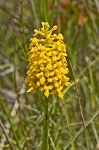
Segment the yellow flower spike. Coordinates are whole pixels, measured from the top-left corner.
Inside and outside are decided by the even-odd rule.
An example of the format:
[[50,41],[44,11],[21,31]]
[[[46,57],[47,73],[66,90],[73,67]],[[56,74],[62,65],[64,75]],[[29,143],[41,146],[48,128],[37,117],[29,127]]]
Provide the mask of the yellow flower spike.
[[49,88],[46,86],[44,86],[44,90],[47,90]]
[[57,30],[57,26],[56,25],[51,29],[56,30]]
[[53,88],[52,84],[51,86],[50,84],[48,87],[49,90],[52,90]]
[[55,56],[57,55],[57,51],[53,51],[52,53],[54,57]]
[[51,56],[53,54],[51,52],[47,52],[46,54],[47,56]]
[[56,76],[58,73],[59,75],[59,70],[57,69],[56,68],[54,72]]
[[43,33],[43,32],[36,29],[33,31],[35,32],[34,36],[39,35],[37,34],[44,36],[46,35]]
[[52,82],[53,80],[53,78],[51,78],[47,79],[48,82]]
[[53,70],[51,69],[53,68],[51,64],[48,64],[47,67],[49,70]]
[[45,80],[45,78],[43,77],[41,77],[40,82],[42,84],[44,84]]
[[57,76],[58,79],[62,79],[62,77],[59,73]]
[[57,39],[57,35],[55,34],[53,34],[53,38],[56,39]]
[[49,76],[54,76],[54,71],[53,71],[49,73]]
[[34,65],[37,65],[38,62],[36,61],[34,61]]
[[63,36],[60,32],[60,35],[59,33],[57,37],[59,40],[63,40]]
[[60,67],[60,71],[64,73],[66,73],[65,69],[62,67]]
[[37,73],[36,76],[38,78],[41,76],[43,76],[43,72],[39,72],[41,73]]
[[54,26],[53,27],[48,33],[50,34],[55,30],[57,30],[57,26],[56,25]]
[[[26,79],[29,87],[27,91],[27,92],[31,92],[34,88],[39,88],[44,94],[44,96],[48,98],[50,96],[48,95],[56,94],[60,97],[59,98],[63,99],[62,88],[63,90],[64,86],[71,86],[71,83],[69,82],[69,78],[66,76],[68,72],[66,56],[67,56],[66,51],[66,46],[63,41],[63,36],[60,32],[58,35],[54,34],[53,35],[53,31],[57,30],[57,26],[55,25],[51,30],[48,22],[42,22],[42,26],[41,29],[37,30],[36,28],[34,31],[34,37],[30,38],[30,43],[28,57],[28,62],[27,77]],[[35,36],[40,35],[39,38]]]
[[55,82],[56,81],[59,79],[56,77],[53,78]]
[[44,67],[40,67],[40,70],[43,71],[44,71]]
[[59,87],[59,83],[57,82],[53,85],[57,88]]
[[47,69],[45,72],[45,77],[48,78],[49,78],[50,74],[49,76],[49,71]]
[[38,88],[40,86],[40,82],[38,80],[37,84]]
[[57,57],[55,55],[52,59],[55,61],[57,61]]
[[28,89],[27,92],[31,92],[33,89],[33,87],[32,87]]
[[64,88],[61,86],[57,88],[57,92],[62,92],[60,91]]
[[58,94],[59,98],[63,99],[63,95],[60,91]]
[[[54,64],[53,67],[55,69],[57,66],[57,64]],[[56,70],[54,70],[54,71],[55,71]]]
[[44,28],[44,24],[46,23],[42,22],[41,25],[42,23],[42,28]]
[[49,91],[50,90],[46,89],[44,94],[48,99],[49,95]]
[[50,27],[48,22],[45,22],[44,25],[45,25],[45,29],[49,29]]
[[69,82],[66,82],[65,84],[66,86],[70,86],[73,85]]

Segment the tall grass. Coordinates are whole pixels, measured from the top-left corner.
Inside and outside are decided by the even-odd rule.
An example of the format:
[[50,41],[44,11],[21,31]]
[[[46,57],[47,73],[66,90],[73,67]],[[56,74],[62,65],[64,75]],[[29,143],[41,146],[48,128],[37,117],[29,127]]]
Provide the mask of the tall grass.
[[42,99],[42,94],[40,91],[36,90],[29,94],[26,91],[27,87],[25,82],[27,66],[27,55],[29,42],[29,38],[33,36],[33,29],[39,28],[42,21],[47,21],[51,24],[49,26],[58,25],[58,33],[61,32],[64,36],[64,41],[67,46],[68,57],[69,75],[73,86],[63,89],[64,97],[63,101],[57,99],[54,95],[50,98],[48,110],[49,115],[48,136],[49,150],[63,150],[67,149],[78,150],[93,150],[99,149],[99,4],[98,0],[83,0],[79,1],[75,0],[27,0],[19,0],[21,1],[13,0],[5,1],[0,1],[0,48],[0,150],[5,150],[3,149],[11,150],[9,149],[18,150],[40,150],[42,146],[42,129],[44,117],[44,103]]

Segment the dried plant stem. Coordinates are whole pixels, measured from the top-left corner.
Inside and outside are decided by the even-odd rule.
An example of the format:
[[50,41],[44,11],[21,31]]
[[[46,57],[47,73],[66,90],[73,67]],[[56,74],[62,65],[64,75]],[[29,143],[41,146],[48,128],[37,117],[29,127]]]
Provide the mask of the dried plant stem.
[[88,142],[87,137],[87,132],[86,131],[84,118],[82,105],[80,100],[79,93],[77,85],[75,78],[75,76],[73,68],[70,60],[69,60],[72,71],[75,84],[77,97],[78,97],[78,103],[80,111],[82,122],[85,132],[86,145],[87,149],[88,150],[89,150],[89,146],[87,140]]
[[8,134],[7,134],[5,129],[3,125],[1,119],[0,122],[0,126],[8,142],[11,150],[13,150],[13,147],[11,142],[10,141]]
[[33,14],[35,19],[36,27],[39,28],[40,28],[40,25],[38,15],[36,11],[34,0],[30,0],[31,5]]
[[44,118],[43,131],[42,144],[42,150],[47,150],[48,146],[48,99],[45,98],[44,101]]
[[5,105],[1,97],[0,98],[0,102],[3,109],[6,115],[9,122],[10,123],[13,134],[16,141],[17,146],[19,150],[21,150],[20,144],[19,143],[18,138],[14,129],[12,121],[6,106]]

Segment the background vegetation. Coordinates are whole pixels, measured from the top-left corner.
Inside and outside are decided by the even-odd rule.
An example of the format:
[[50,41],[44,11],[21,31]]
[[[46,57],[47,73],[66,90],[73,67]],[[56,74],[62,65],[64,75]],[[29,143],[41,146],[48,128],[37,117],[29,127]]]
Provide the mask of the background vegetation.
[[[29,42],[29,38],[33,36],[33,30],[36,28],[40,28],[41,22],[44,21],[44,16],[48,17],[49,22],[51,26],[58,25],[58,33],[61,32],[64,37],[64,41],[67,45],[68,57],[68,64],[70,71],[68,76],[71,78],[72,86],[71,88],[64,88],[64,101],[57,101],[56,97],[52,96],[50,100],[49,111],[49,150],[63,150],[67,149],[78,150],[99,150],[99,1],[97,0],[18,0],[0,0],[0,96],[0,150],[11,150],[41,150],[42,138],[43,109],[43,102],[40,91],[34,90],[31,94],[26,93],[26,89],[27,89],[25,81],[27,66],[27,55]],[[45,15],[45,10],[48,12]]]

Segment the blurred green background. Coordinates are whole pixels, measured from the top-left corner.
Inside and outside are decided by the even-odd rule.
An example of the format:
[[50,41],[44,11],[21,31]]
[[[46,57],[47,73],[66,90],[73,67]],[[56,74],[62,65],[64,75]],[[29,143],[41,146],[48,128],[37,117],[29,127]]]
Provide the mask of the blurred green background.
[[36,28],[40,28],[42,20],[44,22],[44,16],[46,16],[51,27],[54,25],[58,25],[58,29],[57,33],[62,33],[64,37],[64,42],[66,43],[68,56],[68,66],[70,71],[68,75],[70,77],[72,85],[70,88],[64,88],[63,92],[64,94],[64,99],[62,102],[61,100],[57,101],[56,96],[51,96],[49,104],[49,150],[77,150],[99,150],[99,1],[97,0],[0,0],[0,150],[4,150],[5,149],[10,150],[11,148],[15,150],[41,150],[42,136],[43,108],[43,102],[41,93],[37,90],[34,90],[31,94],[26,93],[27,86],[25,81],[27,66],[27,56],[29,43],[29,39],[33,34],[33,30]]

